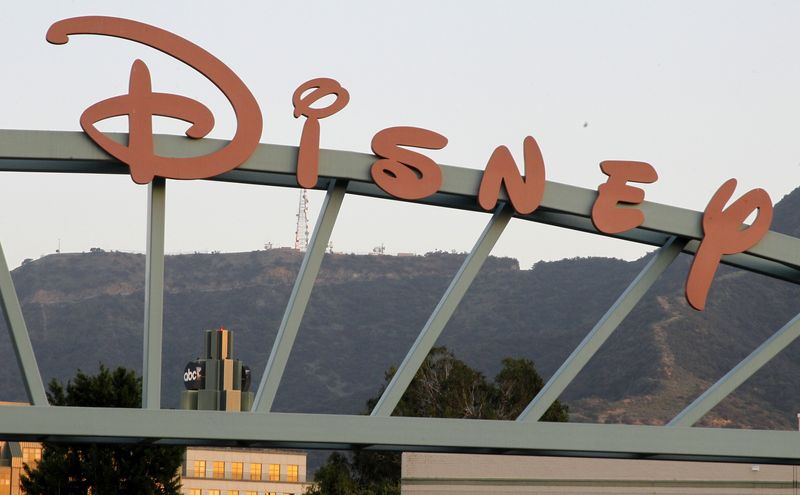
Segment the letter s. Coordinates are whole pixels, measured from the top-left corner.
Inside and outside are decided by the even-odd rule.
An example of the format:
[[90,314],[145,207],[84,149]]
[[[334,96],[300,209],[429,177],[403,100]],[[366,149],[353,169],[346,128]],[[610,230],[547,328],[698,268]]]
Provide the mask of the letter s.
[[373,163],[371,170],[372,177],[378,186],[391,195],[401,199],[412,200],[424,198],[437,192],[442,182],[442,174],[438,165],[430,158],[418,153],[400,147],[407,146],[429,149],[443,149],[447,144],[447,138],[433,131],[415,127],[391,127],[380,131],[374,135],[371,145],[373,152],[381,158]]

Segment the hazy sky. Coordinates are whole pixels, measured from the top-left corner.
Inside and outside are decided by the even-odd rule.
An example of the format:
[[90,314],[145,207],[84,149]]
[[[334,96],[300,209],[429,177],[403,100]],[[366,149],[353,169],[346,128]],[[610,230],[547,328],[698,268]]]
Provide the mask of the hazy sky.
[[[0,40],[4,56],[0,98],[0,129],[79,130],[78,118],[87,105],[126,92],[131,61],[141,57],[151,69],[154,91],[186,94],[212,108],[218,124],[211,136],[230,139],[234,130],[233,114],[219,91],[193,70],[152,49],[121,40],[92,36],[74,36],[66,46],[49,45],[44,38],[47,28],[58,19],[82,15],[112,15],[148,22],[186,37],[227,63],[258,98],[265,120],[262,142],[297,145],[303,121],[292,118],[291,94],[298,85],[314,77],[333,77],[349,90],[352,99],[345,109],[322,122],[322,147],[367,152],[374,132],[389,126],[414,124],[448,136],[449,146],[431,154],[439,163],[482,169],[495,146],[507,144],[520,162],[524,136],[534,135],[543,151],[548,179],[593,189],[606,179],[597,166],[604,159],[649,161],[659,173],[659,181],[645,187],[648,200],[702,211],[714,191],[729,177],[739,178],[737,195],[756,186],[766,189],[775,202],[800,184],[800,28],[800,2],[642,1],[475,2],[471,1],[334,2],[206,1],[133,2],[60,0],[44,2],[15,2],[0,18]],[[0,235],[10,266],[55,251],[59,241],[64,252],[102,248],[144,252],[146,187],[134,184],[128,177],[6,174],[0,180]],[[167,252],[250,251],[271,242],[276,246],[292,245],[298,190],[171,180],[168,184]],[[332,239],[336,251],[365,252],[382,243],[391,252],[469,249],[489,216],[348,196]],[[502,238],[494,254],[518,257],[525,268],[536,260],[591,255],[639,257],[644,247],[517,221]],[[160,118],[157,132],[182,133],[183,126]],[[126,123],[119,118],[102,129],[127,131]],[[321,193],[312,193],[312,223],[322,199]]]

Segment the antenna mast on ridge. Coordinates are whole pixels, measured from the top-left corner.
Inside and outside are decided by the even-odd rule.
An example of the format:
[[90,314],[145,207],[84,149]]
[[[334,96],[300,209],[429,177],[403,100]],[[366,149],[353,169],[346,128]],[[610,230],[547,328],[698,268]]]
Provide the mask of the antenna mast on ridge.
[[308,197],[306,189],[301,189],[301,191],[297,216],[297,223],[295,237],[295,243],[294,248],[299,251],[306,251],[309,241],[308,212]]

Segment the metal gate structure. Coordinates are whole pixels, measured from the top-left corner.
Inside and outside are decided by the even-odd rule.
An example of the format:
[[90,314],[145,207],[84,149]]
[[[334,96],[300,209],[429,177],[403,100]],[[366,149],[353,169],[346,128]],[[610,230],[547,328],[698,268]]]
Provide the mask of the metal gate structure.
[[[4,256],[0,256],[0,293],[8,326],[32,407],[0,406],[0,438],[23,440],[126,442],[227,445],[265,447],[370,449],[680,459],[732,460],[768,463],[794,463],[800,460],[800,432],[723,429],[692,427],[700,418],[800,335],[800,315],[792,319],[665,426],[544,423],[538,419],[575,377],[679,253],[695,254],[702,236],[702,213],[645,201],[637,207],[646,214],[643,225],[613,237],[659,247],[655,255],[557,371],[516,421],[392,417],[391,413],[512,217],[598,234],[589,217],[597,191],[547,181],[540,208],[528,215],[517,215],[502,200],[425,325],[370,416],[280,413],[270,411],[343,199],[348,194],[393,200],[369,177],[374,155],[321,149],[318,188],[328,191],[282,320],[251,412],[237,413],[161,409],[160,402],[166,180],[158,177],[149,185],[148,228],[146,262],[143,408],[135,409],[49,407],[19,303]],[[82,132],[0,130],[0,171],[43,173],[127,174],[128,167],[104,153]],[[723,257],[722,263],[800,284],[800,239],[770,231],[756,246],[742,253]],[[261,144],[245,164],[212,180],[296,188],[297,147]],[[481,211],[475,199],[482,171],[441,165],[443,181],[438,193],[418,201],[431,206]],[[156,146],[165,156],[184,156],[213,152],[226,141],[155,135]]]
[[[696,255],[705,236],[703,213],[650,202],[635,205],[645,218],[639,226],[615,234],[601,233],[592,221],[597,191],[547,181],[538,207],[526,215],[512,208],[513,199],[501,189],[498,203],[479,237],[369,416],[271,412],[272,406],[341,206],[346,194],[397,200],[376,182],[372,170],[378,156],[322,149],[314,159],[319,174],[307,185],[327,192],[261,380],[252,411],[237,413],[161,409],[161,391],[164,279],[165,202],[168,174],[136,171],[132,163],[112,156],[130,138],[128,151],[133,155],[134,125],[129,134],[99,135],[93,124],[103,118],[125,114],[124,105],[130,103],[129,122],[137,119],[138,133],[151,130],[131,108],[149,97],[173,105],[170,116],[205,115],[206,107],[176,95],[150,93],[148,69],[138,60],[131,70],[131,94],[105,100],[90,107],[80,120],[86,132],[0,130],[0,172],[103,174],[131,174],[136,182],[148,184],[147,229],[143,347],[143,404],[141,409],[62,407],[48,406],[45,390],[7,263],[0,248],[0,300],[31,407],[0,406],[0,435],[1,439],[48,441],[137,442],[192,445],[433,451],[670,459],[687,459],[796,464],[800,461],[800,432],[724,429],[693,427],[703,416],[800,335],[800,315],[793,318],[664,426],[547,423],[539,420],[680,253]],[[395,417],[392,412],[512,217],[658,247],[656,253],[515,421]],[[237,149],[241,159],[222,172],[171,178],[202,178],[235,183],[296,188],[307,179],[300,178],[301,147],[260,144],[261,116],[249,91],[221,62],[187,41],[152,27],[126,21],[120,33],[106,31],[123,22],[109,18],[74,18],[72,32],[48,32],[50,42],[66,44],[66,34],[102,34],[124,37],[161,49],[157,44],[169,42],[176,51],[202,58],[224,84],[217,84],[235,108],[248,108],[254,125],[245,131],[254,151]],[[751,248],[720,258],[722,263],[800,285],[800,239],[769,231]],[[409,200],[431,206],[483,212],[478,199],[484,171],[440,165],[441,183],[433,193]],[[232,141],[138,134],[150,148],[148,157],[194,157],[221,156],[240,137],[241,124]],[[129,37],[138,30],[142,38]]]

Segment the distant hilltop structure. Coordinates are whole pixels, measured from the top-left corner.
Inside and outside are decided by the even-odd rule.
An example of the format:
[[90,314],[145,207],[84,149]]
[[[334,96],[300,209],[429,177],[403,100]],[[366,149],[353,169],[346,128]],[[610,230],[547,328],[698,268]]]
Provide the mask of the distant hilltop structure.
[[205,356],[188,363],[184,369],[183,380],[186,390],[181,392],[180,409],[238,411],[250,411],[255,396],[250,390],[251,374],[250,369],[239,360],[233,358],[233,333],[222,327],[215,330],[206,330],[205,335]]

